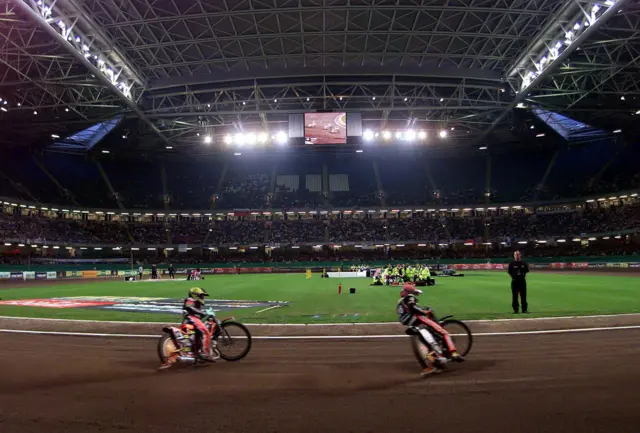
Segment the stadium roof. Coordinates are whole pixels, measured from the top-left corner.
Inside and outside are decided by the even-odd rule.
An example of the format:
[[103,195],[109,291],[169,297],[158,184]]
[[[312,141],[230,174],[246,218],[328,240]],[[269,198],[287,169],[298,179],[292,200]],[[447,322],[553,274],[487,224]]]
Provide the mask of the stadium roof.
[[363,128],[454,128],[447,139],[458,146],[516,141],[518,113],[535,108],[555,112],[605,131],[637,132],[640,106],[640,3],[626,0],[217,0],[8,0],[0,11],[0,123],[3,145],[41,146],[52,143],[52,136],[66,137],[119,115],[127,116],[118,128],[129,128],[115,136],[132,150],[201,147],[203,135],[212,135],[216,144],[228,132],[285,129],[289,114],[318,110],[362,112]]

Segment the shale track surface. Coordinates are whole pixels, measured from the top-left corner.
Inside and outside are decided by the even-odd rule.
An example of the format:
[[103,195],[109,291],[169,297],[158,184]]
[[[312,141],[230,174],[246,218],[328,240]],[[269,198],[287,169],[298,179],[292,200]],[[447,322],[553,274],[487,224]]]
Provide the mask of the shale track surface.
[[296,432],[408,432],[431,431],[456,432],[637,432],[640,419],[637,391],[640,387],[640,329],[564,334],[477,337],[467,361],[449,372],[422,380],[406,339],[304,340],[256,340],[249,358],[237,363],[221,362],[211,366],[158,372],[154,339],[110,338],[0,334],[0,431],[14,433],[31,432],[64,433],[111,432]]

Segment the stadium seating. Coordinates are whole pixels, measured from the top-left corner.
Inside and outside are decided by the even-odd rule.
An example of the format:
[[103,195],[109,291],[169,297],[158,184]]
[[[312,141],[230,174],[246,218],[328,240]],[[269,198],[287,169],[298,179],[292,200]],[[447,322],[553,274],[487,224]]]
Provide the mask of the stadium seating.
[[519,240],[535,240],[553,237],[570,237],[640,230],[640,204],[636,202],[624,206],[532,213],[515,210],[507,214],[456,216],[418,214],[385,218],[353,217],[348,214],[325,214],[325,218],[301,219],[239,219],[235,216],[229,216],[225,219],[203,218],[184,218],[163,222],[114,222],[79,219],[52,218],[43,216],[36,210],[30,211],[33,215],[20,215],[19,209],[12,214],[0,213],[0,240],[23,243],[102,244],[146,244],[153,245],[176,244],[200,244],[223,245],[274,244],[333,243],[349,242],[372,243],[410,241],[441,243],[473,241],[512,242]]
[[0,196],[57,205],[77,205],[90,208],[165,209],[185,210],[232,209],[357,208],[381,206],[463,205],[566,199],[589,194],[607,194],[640,187],[640,171],[635,163],[640,156],[640,151],[631,146],[617,148],[609,143],[596,144],[554,151],[534,148],[490,155],[484,154],[461,156],[392,154],[376,156],[320,154],[265,158],[258,157],[236,158],[206,157],[196,160],[157,161],[153,160],[102,160],[98,163],[83,156],[47,154],[43,155],[15,154],[0,157]]

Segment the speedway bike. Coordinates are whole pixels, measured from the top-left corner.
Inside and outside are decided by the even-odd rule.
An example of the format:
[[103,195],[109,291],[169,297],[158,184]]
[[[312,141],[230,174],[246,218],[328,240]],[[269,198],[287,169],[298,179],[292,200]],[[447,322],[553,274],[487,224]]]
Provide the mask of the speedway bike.
[[[221,358],[226,361],[238,361],[247,356],[252,346],[252,336],[246,326],[238,322],[232,317],[221,320],[217,317],[212,309],[208,309],[203,320],[211,339],[210,347],[214,358]],[[192,365],[210,363],[198,357],[196,346],[196,332],[194,326],[188,323],[184,323],[179,326],[168,326],[163,328],[163,333],[158,342],[157,351],[163,368],[168,368],[178,364]]]
[[[430,328],[426,321],[420,320],[421,316],[418,316],[418,323],[406,329],[405,333],[411,337],[411,344],[414,355],[423,369],[428,367],[430,362],[428,355],[433,352],[448,362],[453,360],[452,358],[443,335]],[[468,326],[460,320],[452,319],[453,315],[449,315],[438,319],[434,316],[430,317],[439,324],[452,338],[459,354],[464,357],[470,352],[473,341],[473,336]],[[440,361],[436,361],[435,366],[444,370],[445,366],[444,363]]]

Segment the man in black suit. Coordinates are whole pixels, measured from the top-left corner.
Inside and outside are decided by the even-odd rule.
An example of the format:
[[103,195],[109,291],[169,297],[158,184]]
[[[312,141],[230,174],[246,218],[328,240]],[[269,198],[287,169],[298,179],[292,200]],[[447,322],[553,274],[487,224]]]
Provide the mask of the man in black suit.
[[508,267],[508,272],[512,279],[511,283],[512,297],[512,305],[514,313],[518,314],[520,306],[518,300],[519,295],[522,307],[522,313],[528,313],[526,274],[530,271],[527,263],[521,260],[521,253],[518,251],[514,251],[514,261],[511,262]]

